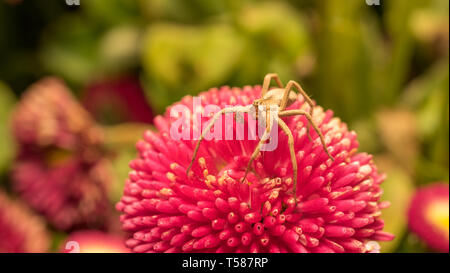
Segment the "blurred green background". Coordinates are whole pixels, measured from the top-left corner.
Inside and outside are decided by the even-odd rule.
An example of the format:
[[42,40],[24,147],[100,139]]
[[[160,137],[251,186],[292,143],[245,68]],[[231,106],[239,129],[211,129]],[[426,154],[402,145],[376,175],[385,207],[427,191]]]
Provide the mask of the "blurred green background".
[[[418,186],[432,182],[449,181],[449,2],[445,0],[380,0],[380,5],[368,6],[364,0],[280,1],[224,0],[81,0],[78,7],[68,7],[64,1],[10,0],[0,2],[0,160],[1,184],[8,189],[8,175],[14,147],[8,134],[8,114],[27,86],[47,75],[56,75],[64,79],[80,99],[88,84],[99,79],[131,75],[137,77],[144,90],[147,101],[155,114],[163,113],[165,107],[187,94],[195,94],[213,87],[224,85],[238,86],[260,84],[266,72],[277,72],[285,83],[291,79],[299,82],[318,104],[331,110],[358,133],[361,151],[374,154],[378,168],[389,175],[384,186],[385,193],[383,198],[392,202],[392,206],[384,211],[386,230],[398,236],[393,242],[385,243],[383,252],[418,252],[428,251],[422,243],[407,230],[406,211],[411,195]],[[134,138],[117,149],[116,166],[123,166],[117,170],[118,181],[123,181],[127,171],[126,164],[134,155]],[[111,126],[107,118],[97,118],[100,123]]]

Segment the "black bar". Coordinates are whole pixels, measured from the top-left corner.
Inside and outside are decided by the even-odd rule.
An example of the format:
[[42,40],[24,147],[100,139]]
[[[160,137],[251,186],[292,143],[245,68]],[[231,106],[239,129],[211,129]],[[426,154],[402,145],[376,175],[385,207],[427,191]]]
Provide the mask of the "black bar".
[[[11,264],[13,268],[32,265],[35,270],[42,269],[55,269],[60,272],[69,269],[74,272],[90,272],[94,269],[100,269],[102,273],[107,268],[121,268],[128,273],[177,272],[274,272],[278,273],[291,272],[326,272],[326,270],[354,272],[372,270],[379,272],[387,272],[397,268],[403,271],[409,268],[426,268],[444,270],[448,265],[449,254],[435,254],[431,253],[417,254],[298,254],[233,254],[228,254],[0,254],[0,263],[4,266]],[[213,269],[211,261],[215,261]]]

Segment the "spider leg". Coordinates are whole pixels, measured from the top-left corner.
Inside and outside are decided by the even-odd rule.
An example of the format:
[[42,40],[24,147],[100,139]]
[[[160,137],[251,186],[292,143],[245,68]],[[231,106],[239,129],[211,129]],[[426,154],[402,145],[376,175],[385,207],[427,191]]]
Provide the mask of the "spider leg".
[[265,97],[264,96],[267,92],[269,90],[270,84],[272,79],[274,79],[279,87],[283,89],[283,85],[277,73],[268,73],[264,78],[262,90],[261,97]]
[[313,127],[317,134],[318,134],[322,144],[324,150],[328,156],[333,162],[334,160],[334,159],[332,155],[329,152],[325,142],[324,137],[322,133],[315,123],[313,121],[311,116],[308,112],[301,110],[286,110],[278,113],[279,117],[291,116],[298,115],[303,115],[307,118],[309,122]]
[[246,170],[241,182],[242,183],[244,182],[249,171],[254,160],[258,155],[260,151],[262,145],[267,139],[270,133],[271,129],[270,123],[266,128],[266,129],[263,135],[257,145],[251,156],[250,161],[248,162]]
[[293,193],[295,200],[295,206],[297,203],[297,194],[296,196],[297,189],[297,185],[298,169],[294,146],[294,139],[292,133],[289,128],[286,124],[281,118],[277,118],[278,123],[282,129],[288,137],[288,142],[290,153],[291,160],[293,171]]
[[[310,107],[310,109],[309,113],[312,118],[313,114],[314,104],[311,99],[303,89],[300,84],[292,80],[291,79],[286,86],[285,90],[280,106],[280,111],[284,111],[286,109],[290,91],[295,87],[298,91],[304,98],[306,102]],[[307,129],[307,134],[310,141],[312,141],[312,140],[310,136],[310,128],[308,124]]]
[[191,169],[196,157],[201,143],[205,137],[206,133],[210,131],[212,127],[222,114],[240,112],[247,112],[250,110],[251,106],[252,105],[248,106],[237,106],[226,108],[221,109],[219,112],[217,112],[209,122],[205,130],[203,130],[194,150],[193,156],[189,165],[186,171],[186,175],[188,175],[190,170]]
[[282,111],[286,109],[288,99],[289,95],[289,91],[290,91],[295,87],[298,91],[304,98],[307,103],[310,107],[310,114],[312,117],[312,113],[314,105],[314,104],[312,100],[303,89],[300,84],[295,81],[292,80],[288,82],[288,84],[286,86],[284,95],[282,101],[280,105],[280,110]]

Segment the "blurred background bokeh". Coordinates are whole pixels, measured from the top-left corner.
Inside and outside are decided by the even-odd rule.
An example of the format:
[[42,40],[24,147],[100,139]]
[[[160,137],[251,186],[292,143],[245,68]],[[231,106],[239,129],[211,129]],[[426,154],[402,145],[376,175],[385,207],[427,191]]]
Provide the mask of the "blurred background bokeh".
[[[318,104],[332,110],[358,134],[360,150],[372,154],[379,169],[387,174],[383,198],[393,204],[383,212],[387,231],[396,235],[396,239],[382,245],[382,252],[427,252],[432,250],[408,228],[407,210],[415,190],[434,181],[449,182],[449,2],[445,0],[380,0],[380,5],[367,5],[365,0],[283,1],[219,0],[81,0],[79,6],[68,6],[64,0],[41,1],[37,0],[0,0],[0,190],[14,202],[27,203],[39,217],[43,217],[50,242],[46,248],[29,251],[57,251],[70,233],[80,229],[95,229],[121,236],[114,205],[120,197],[128,170],[128,163],[135,155],[135,144],[144,129],[150,128],[154,116],[163,113],[166,107],[187,94],[193,95],[210,88],[224,85],[237,86],[261,84],[265,73],[277,72],[285,83],[291,79],[299,82]],[[35,163],[46,170],[65,163],[67,155],[60,151],[67,150],[71,158],[78,156],[79,149],[53,144],[40,150],[42,143],[37,141],[31,149],[19,141],[20,133],[12,133],[11,116],[22,95],[30,85],[49,75],[58,77],[64,81],[77,103],[94,119],[89,123],[103,131],[100,143],[94,150],[101,150],[101,159],[77,159],[71,175],[88,170],[81,180],[108,178],[110,185],[105,189],[108,202],[101,224],[83,220],[87,217],[84,213],[76,223],[64,222],[41,206],[36,206],[35,193],[27,193],[23,186],[25,178],[17,174],[18,166],[28,165],[41,155],[43,162]],[[93,205],[80,196],[68,200],[78,206],[77,199],[85,208]],[[90,194],[84,185],[79,195]],[[44,182],[57,178],[44,177]],[[446,223],[448,240],[448,209]],[[2,224],[0,203],[0,230]],[[99,171],[94,176],[92,169]]]

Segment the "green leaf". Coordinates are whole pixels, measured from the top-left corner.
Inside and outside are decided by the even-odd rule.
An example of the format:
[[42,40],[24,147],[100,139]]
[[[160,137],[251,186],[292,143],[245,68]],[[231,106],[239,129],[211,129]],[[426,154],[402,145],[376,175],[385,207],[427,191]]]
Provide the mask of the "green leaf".
[[0,173],[4,171],[6,167],[10,164],[14,154],[14,146],[12,137],[10,134],[10,115],[15,103],[15,98],[12,92],[5,84],[0,81]]
[[177,100],[187,93],[194,94],[212,87],[223,84],[237,65],[242,53],[242,39],[230,26],[222,24],[209,25],[202,27],[194,27],[182,25],[160,23],[152,25],[146,33],[143,45],[142,60],[145,72],[152,85],[153,89],[148,92],[151,104],[160,112],[169,104]]
[[314,53],[312,48],[310,34],[307,28],[307,22],[304,16],[287,3],[279,2],[259,2],[245,5],[242,9],[236,16],[236,22],[238,30],[243,34],[246,40],[245,52],[238,68],[234,75],[235,81],[243,85],[250,84],[260,84],[265,74],[272,72],[278,73],[280,77],[286,81],[293,79],[301,80],[298,77],[305,77],[312,73],[314,69],[315,61]]
[[448,180],[449,173],[448,169],[449,159],[448,155],[449,147],[449,80],[449,64],[447,58],[437,63],[416,79],[407,87],[401,100],[402,104],[411,108],[414,112],[417,120],[419,137],[422,143],[422,151],[420,161],[417,166],[418,170],[418,179],[421,183],[436,180]]
[[385,222],[385,226],[384,231],[390,232],[396,236],[395,239],[389,242],[384,242],[380,243],[382,252],[392,252],[398,247],[401,242],[403,236],[407,229],[407,213],[412,195],[414,191],[414,184],[411,178],[406,171],[399,167],[393,159],[386,155],[375,157],[375,161],[379,169],[379,171],[387,174],[387,178],[382,185],[383,192],[382,200],[390,201],[391,205],[389,208],[382,210],[382,218]]
[[347,122],[367,118],[379,102],[379,92],[376,88],[379,79],[385,51],[382,41],[382,37],[377,25],[376,18],[364,1],[349,1],[344,4],[340,0],[318,1],[318,23],[317,32],[318,68],[315,78],[315,91],[319,96],[320,104],[335,111],[336,115],[340,117]]

